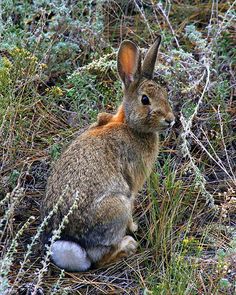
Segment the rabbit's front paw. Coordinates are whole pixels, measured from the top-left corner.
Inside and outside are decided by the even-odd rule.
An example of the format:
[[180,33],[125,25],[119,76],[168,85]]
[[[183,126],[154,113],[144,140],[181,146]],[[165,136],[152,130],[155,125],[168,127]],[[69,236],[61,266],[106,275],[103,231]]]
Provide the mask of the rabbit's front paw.
[[138,228],[137,222],[136,224],[133,220],[131,220],[128,225],[128,229],[132,232],[136,232]]
[[127,255],[128,256],[129,256],[135,253],[137,249],[138,245],[138,243],[132,238],[134,237],[129,236],[125,236],[121,242],[120,246],[120,250],[125,252]]

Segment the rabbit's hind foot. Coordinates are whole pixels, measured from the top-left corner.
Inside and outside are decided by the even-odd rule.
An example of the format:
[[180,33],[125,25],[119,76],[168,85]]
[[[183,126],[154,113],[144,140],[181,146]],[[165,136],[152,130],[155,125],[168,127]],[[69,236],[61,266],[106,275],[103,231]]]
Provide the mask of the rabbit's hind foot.
[[135,253],[137,249],[138,245],[138,244],[134,239],[134,238],[128,235],[124,237],[119,245],[118,251],[119,250],[121,252],[125,252],[126,256],[127,257]]
[[54,263],[61,268],[62,268],[68,271],[84,271],[89,269],[91,265],[91,262],[87,255],[86,251],[77,243],[69,241],[59,240],[52,244],[51,250],[52,252],[51,256]]
[[101,267],[105,265],[113,263],[121,259],[129,256],[135,253],[137,249],[138,245],[138,244],[133,238],[133,237],[126,235],[117,246],[112,247],[110,251],[105,255],[103,257],[100,261],[99,260],[96,266],[98,267]]

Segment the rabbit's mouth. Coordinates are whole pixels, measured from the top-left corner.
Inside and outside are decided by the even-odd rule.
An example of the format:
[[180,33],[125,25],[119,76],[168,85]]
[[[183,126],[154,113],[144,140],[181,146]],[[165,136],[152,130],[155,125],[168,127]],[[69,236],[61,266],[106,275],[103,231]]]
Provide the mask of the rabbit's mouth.
[[160,122],[160,127],[163,129],[168,129],[172,128],[175,123],[175,120],[174,119],[170,119],[164,118],[166,119],[162,119]]
[[174,120],[170,121],[165,120],[161,121],[158,127],[159,132],[160,131],[163,131],[170,130],[173,126],[175,123],[175,121]]

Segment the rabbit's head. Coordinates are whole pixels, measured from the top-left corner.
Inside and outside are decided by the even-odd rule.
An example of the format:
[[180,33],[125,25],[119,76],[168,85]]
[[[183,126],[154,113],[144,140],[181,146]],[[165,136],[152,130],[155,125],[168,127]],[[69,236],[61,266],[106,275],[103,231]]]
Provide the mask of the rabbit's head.
[[118,53],[117,64],[119,75],[123,83],[124,96],[124,100],[123,104],[125,112],[125,118],[128,125],[132,128],[138,131],[147,133],[160,131],[170,127],[174,124],[174,116],[167,97],[167,93],[166,89],[159,85],[153,80],[154,70],[161,38],[159,35],[148,51],[142,64],[141,59],[141,55],[139,49],[133,42],[126,40],[121,43]]

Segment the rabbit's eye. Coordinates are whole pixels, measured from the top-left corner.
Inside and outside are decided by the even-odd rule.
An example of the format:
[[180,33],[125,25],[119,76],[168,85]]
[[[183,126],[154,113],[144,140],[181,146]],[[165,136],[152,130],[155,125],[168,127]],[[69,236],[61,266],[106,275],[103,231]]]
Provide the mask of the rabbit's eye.
[[147,95],[142,95],[142,97],[141,101],[143,105],[150,105],[150,103],[149,99]]

